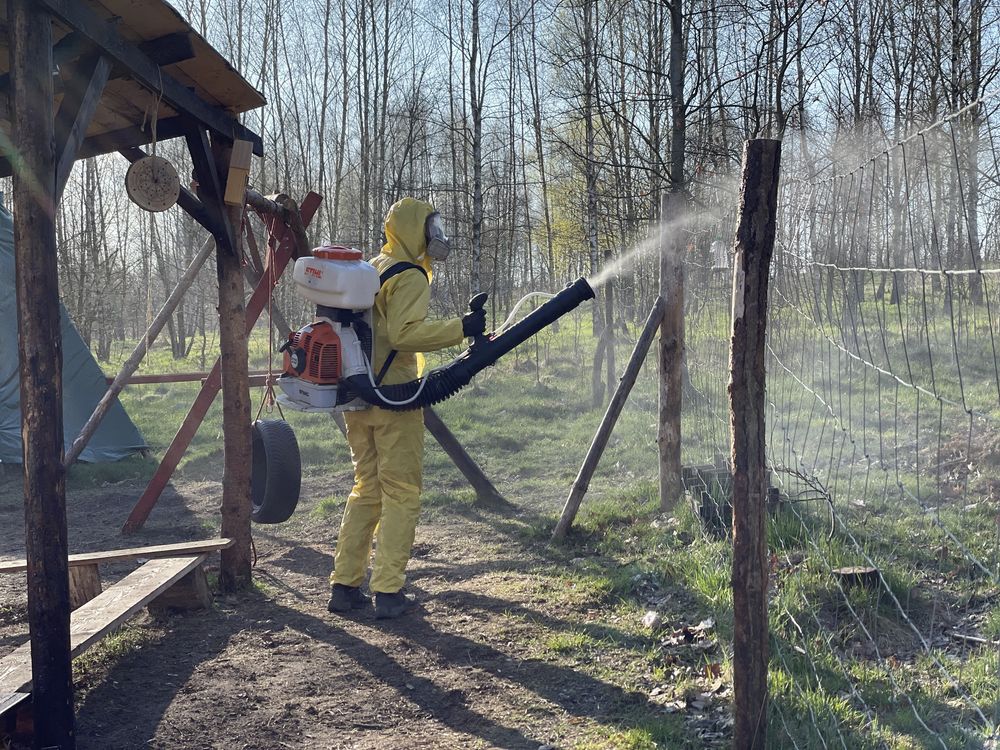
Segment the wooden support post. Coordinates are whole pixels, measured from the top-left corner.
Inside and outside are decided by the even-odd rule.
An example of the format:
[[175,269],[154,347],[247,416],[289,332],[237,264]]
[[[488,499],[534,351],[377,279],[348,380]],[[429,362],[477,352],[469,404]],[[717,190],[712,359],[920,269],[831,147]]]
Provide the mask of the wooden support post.
[[768,569],[766,527],[767,472],[765,464],[765,341],[767,317],[769,268],[774,245],[780,162],[780,140],[749,140],[744,148],[741,198],[736,236],[732,302],[731,379],[729,387],[733,473],[733,557],[732,576],[734,623],[733,664],[735,718],[733,747],[737,750],[763,750],[767,736],[769,634],[767,607]]
[[664,314],[664,299],[658,296],[653,306],[612,399],[609,404],[564,506],[561,516],[552,534],[552,540],[564,538],[570,529],[589,486],[590,481],[604,451],[625,403],[636,380]]
[[192,261],[172,292],[115,378],[67,452],[64,461],[64,466],[69,467],[77,459],[97,430],[101,422],[143,360],[149,347],[166,324],[187,291],[193,283],[199,271],[215,247],[214,239],[209,238]]
[[46,719],[36,723],[35,748],[56,747],[65,750],[75,747],[73,692],[70,650],[70,618],[65,478],[63,467],[62,360],[55,225],[56,161],[54,149],[52,19],[35,0],[11,0],[7,3],[13,91],[13,118],[14,151],[19,157],[14,174],[14,232],[22,423],[29,628],[35,715]]
[[426,406],[423,410],[423,420],[426,427],[445,451],[449,457],[469,482],[476,492],[478,502],[493,506],[509,504],[467,452],[458,440],[433,409]]
[[659,450],[659,488],[660,508],[664,511],[673,510],[682,499],[681,453],[682,378],[684,353],[684,286],[681,238],[677,221],[686,209],[683,194],[678,191],[672,191],[662,196],[660,216],[660,294],[664,302],[664,311],[660,330],[659,353],[659,413],[657,442]]
[[242,269],[242,220],[245,207],[242,201],[236,206],[224,206],[218,184],[228,172],[233,148],[232,142],[215,138],[213,144],[217,179],[212,189],[200,198],[203,202],[216,201],[219,209],[227,214],[225,223],[234,230],[228,234],[231,247],[227,248],[223,238],[218,238],[216,258],[219,287],[220,353],[223,409],[224,464],[221,535],[234,541],[233,545],[221,552],[219,585],[222,591],[235,591],[247,588],[251,583],[251,512],[250,493],[252,458],[252,442],[248,363],[248,335],[245,324],[246,315]]

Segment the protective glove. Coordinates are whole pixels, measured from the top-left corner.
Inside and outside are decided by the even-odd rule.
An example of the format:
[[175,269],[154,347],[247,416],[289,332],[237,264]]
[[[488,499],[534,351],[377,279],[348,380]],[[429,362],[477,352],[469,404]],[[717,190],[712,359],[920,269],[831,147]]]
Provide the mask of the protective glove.
[[486,313],[484,309],[478,309],[466,313],[462,318],[462,328],[464,336],[469,337],[481,335],[485,333],[486,325]]

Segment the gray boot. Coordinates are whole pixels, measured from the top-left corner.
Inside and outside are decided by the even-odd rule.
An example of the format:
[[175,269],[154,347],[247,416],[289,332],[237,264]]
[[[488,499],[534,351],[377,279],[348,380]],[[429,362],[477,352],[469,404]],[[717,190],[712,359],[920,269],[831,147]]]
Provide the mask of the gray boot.
[[329,612],[342,613],[371,606],[371,599],[363,593],[360,586],[356,587],[352,587],[336,583],[332,585],[330,598],[327,608]]
[[415,607],[416,603],[401,591],[393,593],[389,593],[375,592],[375,615],[376,619],[390,619],[397,618]]

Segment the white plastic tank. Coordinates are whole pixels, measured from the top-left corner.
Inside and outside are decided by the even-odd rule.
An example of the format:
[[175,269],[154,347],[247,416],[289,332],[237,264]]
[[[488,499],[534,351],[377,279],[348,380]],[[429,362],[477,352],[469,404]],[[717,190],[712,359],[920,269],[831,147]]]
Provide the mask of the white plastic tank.
[[366,310],[372,307],[379,288],[379,275],[373,266],[362,260],[362,252],[358,249],[329,245],[313,249],[313,256],[298,259],[294,265],[293,278],[301,295],[312,302],[329,307],[350,310]]

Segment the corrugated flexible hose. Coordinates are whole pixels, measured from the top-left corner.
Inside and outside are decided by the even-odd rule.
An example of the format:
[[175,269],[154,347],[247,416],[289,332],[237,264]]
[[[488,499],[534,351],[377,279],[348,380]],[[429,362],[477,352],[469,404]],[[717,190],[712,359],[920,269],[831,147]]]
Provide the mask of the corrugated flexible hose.
[[595,295],[587,280],[581,277],[506,330],[491,338],[483,337],[450,363],[433,370],[424,378],[398,384],[374,387],[366,374],[346,378],[351,390],[370,404],[389,410],[406,411],[433,405],[449,398],[470,382],[474,376],[535,334]]

